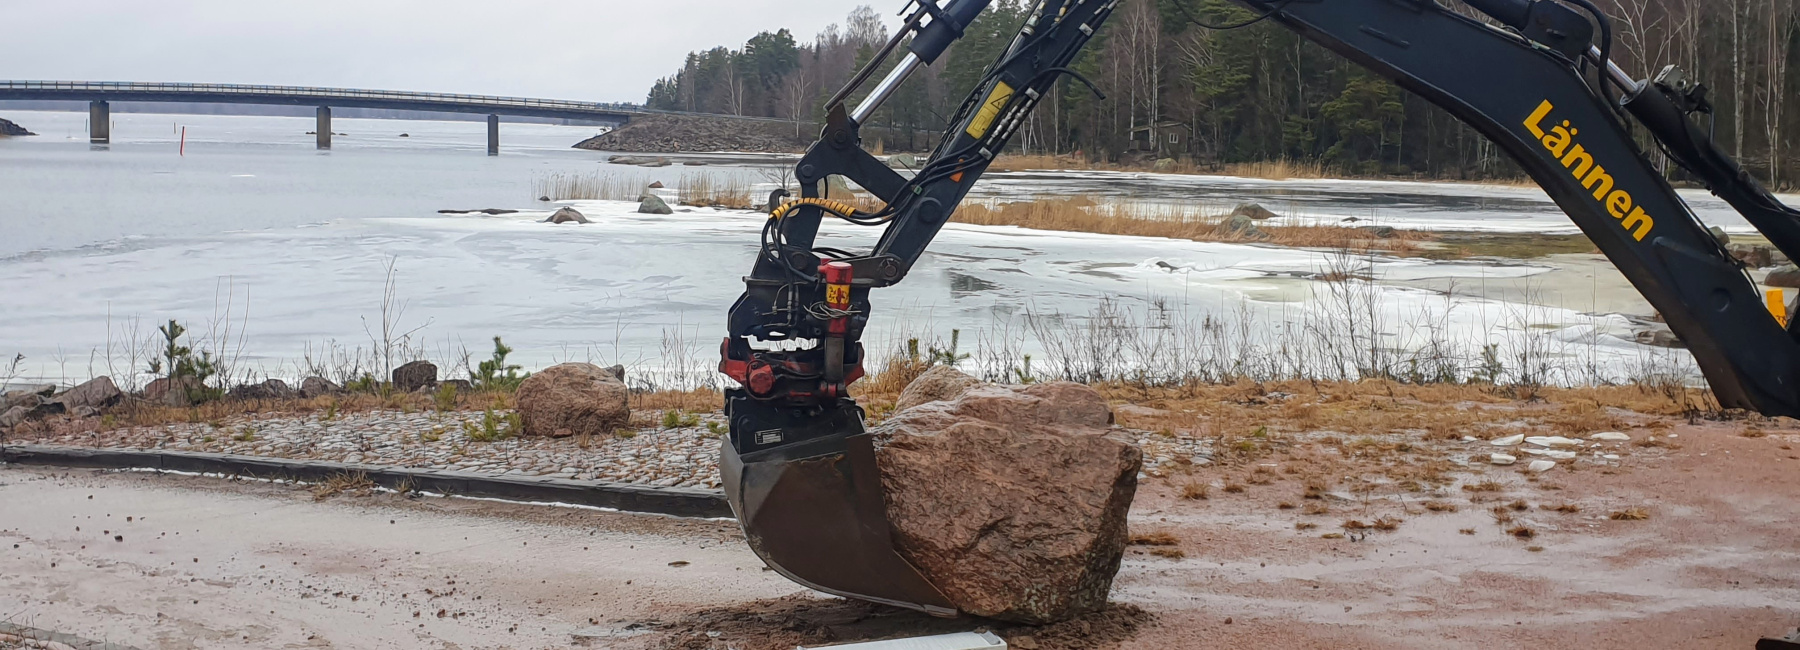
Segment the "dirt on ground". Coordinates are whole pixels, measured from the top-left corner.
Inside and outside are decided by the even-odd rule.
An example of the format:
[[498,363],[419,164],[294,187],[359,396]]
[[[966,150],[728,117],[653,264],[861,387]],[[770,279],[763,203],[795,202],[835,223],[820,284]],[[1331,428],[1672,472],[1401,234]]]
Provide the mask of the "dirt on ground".
[[648,647],[654,650],[704,650],[723,646],[743,650],[790,650],[796,647],[968,631],[991,631],[1009,640],[1013,647],[1047,650],[1070,650],[1114,646],[1130,640],[1140,628],[1154,623],[1151,614],[1132,604],[1113,604],[1100,611],[1045,626],[1026,626],[996,621],[937,618],[915,611],[864,602],[797,595],[693,612],[670,621],[647,621],[632,623],[658,634]]
[[804,150],[816,135],[813,125],[804,125],[796,138],[794,124],[775,121],[687,115],[642,115],[633,117],[630,122],[612,131],[577,143],[574,148],[604,151],[633,153],[734,152],[796,153]]

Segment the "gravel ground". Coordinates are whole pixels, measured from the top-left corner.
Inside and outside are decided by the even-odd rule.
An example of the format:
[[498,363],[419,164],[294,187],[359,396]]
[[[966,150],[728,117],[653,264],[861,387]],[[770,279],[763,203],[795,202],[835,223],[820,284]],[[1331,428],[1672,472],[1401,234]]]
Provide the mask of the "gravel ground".
[[[101,433],[15,437],[12,442],[126,449],[164,449],[466,471],[504,475],[529,475],[683,487],[718,488],[718,444],[725,425],[722,415],[702,415],[694,427],[640,429],[633,435],[589,439],[585,444],[576,438],[515,438],[484,442],[469,439],[463,424],[480,427],[483,412],[425,412],[375,411],[342,414],[328,420],[319,415],[234,418],[216,423],[186,423],[115,430]],[[1211,442],[1203,439],[1128,432],[1145,451],[1145,476],[1160,476],[1177,462],[1205,465],[1211,461]]]

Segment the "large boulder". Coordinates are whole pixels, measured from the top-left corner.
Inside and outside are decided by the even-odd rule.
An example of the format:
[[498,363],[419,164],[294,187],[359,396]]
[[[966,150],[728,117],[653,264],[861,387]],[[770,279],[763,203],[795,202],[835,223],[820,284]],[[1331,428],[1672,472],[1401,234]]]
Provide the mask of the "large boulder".
[[343,389],[335,383],[321,377],[314,376],[303,379],[300,385],[300,395],[305,398],[312,398],[340,393]]
[[554,224],[568,223],[570,222],[582,224],[592,223],[582,213],[570,207],[564,207],[559,209],[544,221]]
[[397,392],[412,392],[437,383],[438,369],[435,364],[422,360],[416,360],[393,369],[391,376],[393,390]]
[[673,210],[667,204],[663,199],[653,194],[646,193],[642,195],[637,212],[647,214],[659,214],[663,215],[672,214]]
[[525,379],[516,391],[517,409],[522,418],[524,435],[560,437],[575,435],[608,435],[629,422],[628,390],[620,378],[608,369],[587,363],[565,363],[552,366]]
[[281,380],[270,378],[261,383],[240,385],[233,388],[227,393],[229,398],[241,400],[284,400],[296,398],[300,393]]
[[51,401],[61,404],[65,412],[85,412],[89,410],[97,411],[115,405],[123,399],[124,395],[116,386],[109,376],[100,376],[83,383],[54,397]]
[[895,403],[894,410],[898,411],[929,402],[954,399],[967,388],[980,383],[978,380],[950,366],[939,365],[931,368],[913,380],[902,392]]
[[955,400],[926,403],[901,412],[873,430],[890,523],[899,552],[963,612],[1034,625],[1064,619],[1103,607],[1127,545],[1127,517],[1142,463],[1142,451],[1111,433],[1111,412],[1098,392],[1082,384],[1058,382],[1024,386],[979,385],[966,389]]

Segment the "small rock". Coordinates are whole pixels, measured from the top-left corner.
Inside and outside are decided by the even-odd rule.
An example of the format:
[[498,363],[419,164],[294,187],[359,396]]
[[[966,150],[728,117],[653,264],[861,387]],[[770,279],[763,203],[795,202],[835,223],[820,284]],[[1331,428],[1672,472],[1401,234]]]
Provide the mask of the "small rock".
[[1524,441],[1525,437],[1523,434],[1517,434],[1491,440],[1490,443],[1495,446],[1512,446],[1517,445]]
[[321,377],[306,377],[301,383],[300,390],[301,397],[311,398],[334,394],[341,392],[342,388],[334,383]]
[[546,195],[538,197],[538,201],[543,202],[550,202],[552,199]]
[[658,214],[663,215],[672,214],[673,211],[662,198],[646,193],[641,199],[637,212],[645,214]]
[[648,188],[653,189],[662,189],[666,186],[660,181],[655,181],[648,185]]
[[574,223],[585,224],[592,223],[583,214],[573,208],[565,206],[559,209],[544,221],[548,223],[557,224],[573,222]]
[[300,394],[280,379],[270,378],[261,383],[241,385],[233,388],[228,392],[228,396],[234,399],[245,400],[255,399],[274,400],[291,399]]
[[1253,220],[1265,220],[1277,217],[1277,214],[1255,203],[1245,203],[1237,206],[1230,215],[1247,217]]
[[1528,470],[1535,473],[1539,473],[1550,470],[1556,466],[1556,461],[1548,460],[1534,460],[1528,466]]
[[176,378],[161,377],[148,383],[142,391],[142,397],[146,400],[172,406],[188,406],[190,403],[189,392],[203,388],[202,383],[192,377],[184,376]]
[[424,387],[437,383],[438,365],[422,359],[418,361],[410,361],[393,370],[394,391],[404,393],[409,393]]
[[1252,218],[1244,215],[1234,214],[1218,225],[1217,229],[1226,234],[1236,235],[1248,239],[1267,239],[1268,235],[1259,229]]
[[1764,279],[1764,284],[1769,287],[1800,288],[1800,266],[1790,264],[1770,272]]
[[10,429],[25,421],[31,409],[21,406],[13,406],[0,414],[0,429]]
[[1465,435],[1460,439],[1464,442],[1475,442],[1479,440],[1479,439],[1473,436]]
[[1775,250],[1770,245],[1734,243],[1726,246],[1727,252],[1750,268],[1763,268],[1774,266],[1774,256]]
[[1666,348],[1685,348],[1684,342],[1665,326],[1660,328],[1643,330],[1634,334],[1635,341],[1640,344]]
[[1369,233],[1374,237],[1383,239],[1392,238],[1397,234],[1395,229],[1390,226],[1380,225],[1382,226],[1366,226],[1361,229]]
[[1590,435],[1587,439],[1595,441],[1630,441],[1630,436],[1621,432],[1610,432],[1601,432]]
[[73,412],[77,407],[86,407],[100,409],[116,404],[125,397],[108,376],[100,376],[83,383],[54,397],[50,401],[62,404],[65,411]]
[[1168,172],[1174,170],[1176,162],[1173,158],[1162,158],[1154,161],[1152,165],[1153,171],[1160,172]]
[[1500,453],[1490,454],[1490,463],[1496,465],[1511,465],[1515,463],[1517,459],[1514,456]]
[[1531,444],[1546,447],[1570,447],[1579,445],[1580,441],[1560,436],[1534,436],[1525,438],[1525,442]]

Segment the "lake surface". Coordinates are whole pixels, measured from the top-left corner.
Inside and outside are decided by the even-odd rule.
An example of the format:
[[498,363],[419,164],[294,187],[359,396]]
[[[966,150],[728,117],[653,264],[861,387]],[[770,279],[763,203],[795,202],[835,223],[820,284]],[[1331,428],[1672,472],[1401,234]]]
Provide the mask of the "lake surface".
[[[684,173],[733,177],[764,191],[781,157],[733,156],[730,164],[652,169],[606,164],[607,154],[569,148],[597,128],[503,123],[500,157],[486,157],[484,123],[334,119],[334,150],[315,151],[308,118],[116,114],[112,145],[88,145],[84,113],[4,112],[41,136],[0,141],[0,355],[25,354],[24,375],[66,382],[137,366],[123,349],[169,318],[186,322],[204,347],[232,356],[240,374],[293,378],[334,353],[364,364],[380,329],[387,266],[392,263],[399,316],[388,318],[410,347],[443,365],[454,365],[466,351],[484,358],[494,336],[503,336],[527,369],[571,359],[632,365],[641,377],[692,377],[713,366],[724,315],[754,257],[760,214],[696,208],[665,217],[635,214],[630,202],[538,202],[533,183],[551,174],[604,172],[675,187]],[[878,292],[869,346],[887,351],[909,337],[944,340],[960,329],[964,350],[993,365],[1033,353],[1038,364],[1073,364],[1062,340],[1088,324],[1095,309],[1124,309],[1140,325],[1173,332],[1218,319],[1244,331],[1226,353],[1192,335],[1177,346],[1193,354],[1278,355],[1296,330],[1344,320],[1335,290],[1305,276],[1349,265],[1384,280],[1454,279],[1465,284],[1544,273],[1544,265],[1386,259],[1346,260],[1321,251],[951,225],[904,284]],[[1573,229],[1536,189],[1456,184],[1364,181],[1285,181],[1102,172],[1017,172],[985,177],[973,197],[993,201],[1051,194],[1090,194],[1210,209],[1256,200],[1295,220],[1359,219],[1411,227],[1535,231]],[[1639,366],[1650,351],[1629,341],[1634,323],[1581,304],[1512,304],[1380,283],[1369,286],[1369,321],[1384,345],[1403,352],[1445,338],[1473,357],[1482,345],[1538,346],[1618,374]],[[578,227],[536,223],[559,205],[575,205],[597,223]],[[875,232],[833,227],[822,238],[838,246],[868,245]],[[439,215],[439,208],[524,209],[514,216]],[[1138,352],[1116,354],[1150,364],[1216,362]]]

